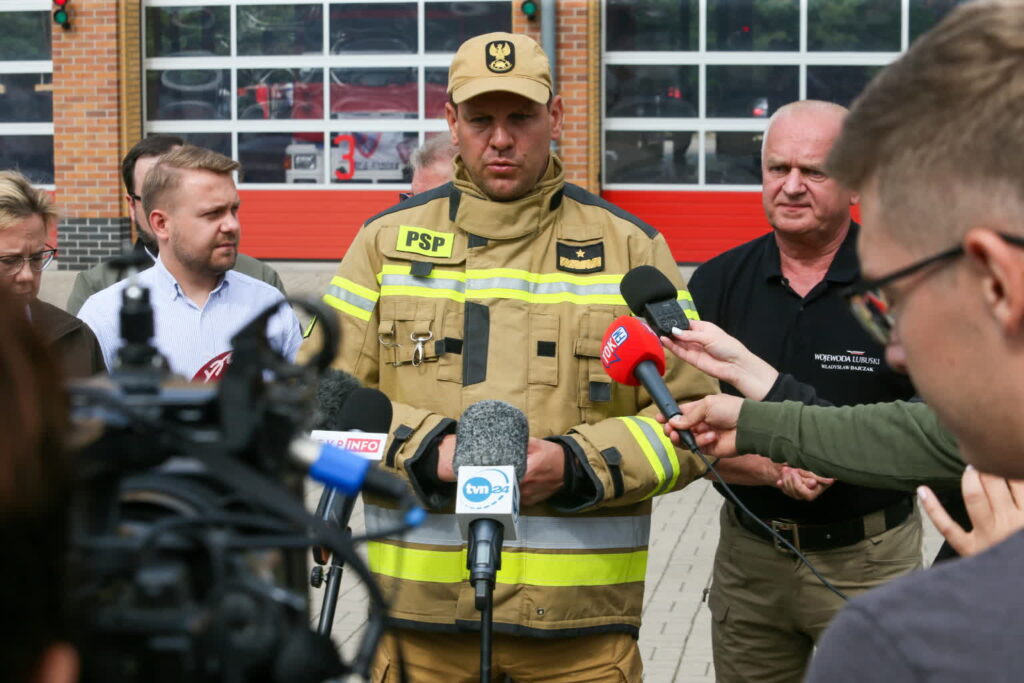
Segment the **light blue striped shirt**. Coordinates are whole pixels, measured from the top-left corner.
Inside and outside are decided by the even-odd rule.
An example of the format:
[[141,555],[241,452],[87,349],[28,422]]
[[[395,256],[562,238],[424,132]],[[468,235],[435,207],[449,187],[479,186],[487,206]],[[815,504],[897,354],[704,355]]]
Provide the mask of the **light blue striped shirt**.
[[[167,360],[172,371],[189,380],[211,360],[231,349],[230,339],[241,329],[266,308],[284,298],[278,289],[261,281],[233,270],[226,271],[218,286],[211,292],[204,306],[200,308],[186,296],[161,259],[157,257],[154,266],[137,275],[139,284],[150,288],[150,300],[154,313],[154,346]],[[90,296],[77,314],[94,332],[100,344],[107,367],[112,368],[122,343],[119,314],[122,303],[122,292],[129,284],[128,278]],[[298,320],[290,307],[284,306],[269,320],[268,335],[270,346],[292,361],[301,343],[301,332]]]

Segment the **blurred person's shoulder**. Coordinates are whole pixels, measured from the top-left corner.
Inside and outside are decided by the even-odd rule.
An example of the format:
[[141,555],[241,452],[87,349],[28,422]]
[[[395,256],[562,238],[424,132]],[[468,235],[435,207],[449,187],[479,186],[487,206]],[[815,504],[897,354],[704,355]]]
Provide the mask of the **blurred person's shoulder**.
[[[877,670],[888,662],[918,673],[922,680],[1017,680],[1017,674],[1024,669],[1024,649],[1018,645],[1024,638],[1024,565],[1024,532],[1020,532],[978,556],[948,561],[922,571],[914,572],[854,599],[840,613],[821,639],[808,681],[869,680],[863,676],[888,676],[891,672]],[[858,660],[860,669],[856,675],[835,677],[839,670]],[[879,650],[890,650],[888,657]]]

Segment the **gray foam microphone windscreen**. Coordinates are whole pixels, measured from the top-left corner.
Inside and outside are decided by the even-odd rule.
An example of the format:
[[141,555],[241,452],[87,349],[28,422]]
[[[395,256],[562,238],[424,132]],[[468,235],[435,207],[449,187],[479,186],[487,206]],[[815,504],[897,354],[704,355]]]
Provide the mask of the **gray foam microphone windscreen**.
[[463,413],[458,423],[456,435],[456,446],[453,465],[456,473],[461,465],[480,466],[492,466],[505,465],[514,466],[517,480],[522,480],[526,470],[526,454],[529,436],[528,421],[522,411],[506,402],[498,400],[484,400],[469,406]]

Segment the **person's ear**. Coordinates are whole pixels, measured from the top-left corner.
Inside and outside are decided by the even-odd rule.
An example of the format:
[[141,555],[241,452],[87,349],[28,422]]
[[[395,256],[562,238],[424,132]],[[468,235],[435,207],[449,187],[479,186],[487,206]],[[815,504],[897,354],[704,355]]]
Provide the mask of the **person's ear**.
[[170,229],[170,219],[169,214],[166,210],[160,209],[153,209],[150,213],[148,217],[149,226],[152,231],[158,240],[165,240],[169,239]]
[[555,95],[551,100],[549,115],[551,119],[551,140],[557,140],[561,137],[564,115],[564,104],[561,95]]
[[451,141],[453,145],[458,146],[459,142],[456,128],[457,116],[457,106],[448,101],[445,105],[445,115],[449,128]]
[[983,300],[1002,331],[1009,336],[1015,336],[1024,330],[1024,250],[1007,242],[993,230],[986,228],[972,228],[964,237],[964,250],[973,267],[980,276]]
[[34,683],[75,683],[79,677],[80,662],[77,651],[70,645],[66,643],[57,643],[48,647],[42,656],[34,676],[30,680]]

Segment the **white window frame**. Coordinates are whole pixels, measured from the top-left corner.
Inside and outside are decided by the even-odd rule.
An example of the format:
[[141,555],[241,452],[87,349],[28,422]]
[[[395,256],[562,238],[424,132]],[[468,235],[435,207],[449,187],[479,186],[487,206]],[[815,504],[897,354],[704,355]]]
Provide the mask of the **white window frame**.
[[706,118],[706,67],[722,65],[797,66],[799,70],[799,100],[807,97],[807,66],[886,66],[900,56],[907,48],[909,40],[909,0],[900,0],[900,52],[808,52],[807,47],[807,18],[808,0],[799,0],[799,51],[729,52],[707,50],[707,6],[712,0],[698,0],[698,49],[694,51],[609,51],[605,49],[607,42],[607,1],[602,2],[602,48],[601,92],[605,93],[607,66],[639,66],[654,65],[698,67],[698,116],[686,118],[642,118],[606,116],[604,100],[600,103],[602,136],[601,178],[607,177],[605,153],[607,132],[682,131],[695,133],[698,146],[698,183],[669,184],[664,183],[601,183],[601,190],[646,190],[668,191],[691,190],[728,192],[761,190],[759,184],[707,184],[706,179],[706,133],[711,132],[739,132],[764,133],[768,119],[742,118]]
[[[449,130],[444,119],[411,118],[395,119],[374,118],[237,120],[237,69],[279,67],[294,68],[309,67],[322,69],[325,114],[330,112],[330,68],[416,68],[418,84],[418,112],[424,112],[425,70],[432,67],[448,69],[455,53],[425,53],[425,7],[428,0],[322,0],[318,2],[278,0],[144,0],[142,5],[141,38],[143,93],[142,111],[144,134],[155,133],[181,134],[198,133],[230,134],[232,157],[238,159],[238,133],[281,133],[322,132],[324,136],[324,158],[329,159],[331,134],[340,130],[384,132],[416,132],[421,145],[426,134]],[[417,6],[417,52],[403,55],[328,55],[330,4],[358,4],[370,1],[380,4],[413,3]],[[279,5],[283,4],[318,4],[322,5],[324,54],[316,55],[236,56],[236,6],[241,5]],[[148,121],[146,75],[149,70],[190,69],[230,69],[232,120],[194,120]],[[146,57],[146,9],[150,7],[193,7],[198,6],[230,6],[230,56],[210,57]],[[331,182],[328,163],[324,163],[323,183],[240,183],[240,187],[249,189],[336,190],[384,189],[398,191],[409,188],[408,183]],[[483,3],[502,3],[510,0],[474,0]],[[512,10],[516,8],[518,0],[512,0]]]
[[[0,74],[22,74],[47,73],[53,75],[53,64],[52,60],[0,60]],[[48,123],[0,123],[0,135],[8,136],[29,135],[47,135],[54,138],[54,125],[52,120]],[[53,8],[50,0],[0,0],[0,18],[4,12],[46,11],[47,15],[52,15]],[[55,184],[41,184],[42,189],[55,190]],[[54,140],[54,154],[56,155],[56,141]],[[51,27],[51,32],[56,29],[54,23]]]

